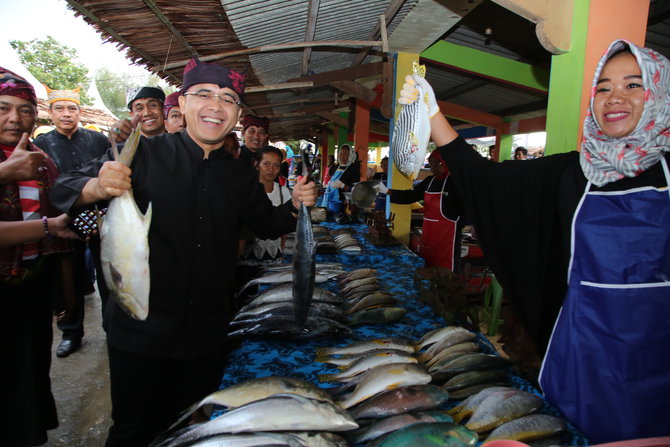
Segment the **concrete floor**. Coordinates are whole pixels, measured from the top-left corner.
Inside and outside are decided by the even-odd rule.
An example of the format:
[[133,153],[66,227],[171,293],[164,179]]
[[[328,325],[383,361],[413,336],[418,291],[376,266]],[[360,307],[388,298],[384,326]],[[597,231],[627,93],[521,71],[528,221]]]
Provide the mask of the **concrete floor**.
[[81,348],[66,358],[57,358],[55,352],[61,339],[61,333],[54,322],[53,356],[51,370],[51,384],[57,407],[59,422],[59,427],[49,432],[49,440],[45,446],[62,447],[103,447],[111,421],[111,405],[109,393],[109,375],[106,342],[101,322],[101,303],[97,292],[86,297],[85,322],[85,334]]

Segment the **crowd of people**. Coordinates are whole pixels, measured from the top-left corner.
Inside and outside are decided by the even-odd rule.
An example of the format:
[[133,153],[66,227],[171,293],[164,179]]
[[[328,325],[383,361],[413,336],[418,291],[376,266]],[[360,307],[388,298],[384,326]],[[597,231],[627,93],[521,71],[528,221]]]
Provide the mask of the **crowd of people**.
[[[270,120],[242,113],[246,78],[229,68],[192,59],[184,69],[182,89],[167,96],[160,88],[144,86],[130,93],[127,104],[130,118],[115,122],[108,137],[81,127],[79,90],[48,90],[49,114],[55,128],[30,141],[38,110],[34,87],[13,72],[0,67],[0,292],[9,319],[2,325],[8,348],[6,378],[2,383],[2,437],[11,446],[42,445],[58,422],[49,377],[54,312],[62,337],[56,352],[58,358],[73,354],[83,342],[84,298],[96,287],[100,291],[109,358],[113,421],[105,446],[146,446],[177,419],[182,410],[218,388],[231,343],[219,328],[234,318],[239,262],[263,263],[281,260],[286,234],[294,230],[299,204],[316,205],[318,188],[306,175],[289,188],[286,152],[270,145]],[[597,67],[581,150],[518,163],[489,161],[472,149],[440,112],[434,92],[426,79],[409,74],[399,97],[402,105],[417,101],[419,84],[428,100],[433,142],[439,147],[427,159],[432,174],[406,191],[388,186],[388,157],[382,160],[381,171],[373,177],[377,209],[424,200],[422,254],[427,264],[459,271],[460,233],[465,217],[474,225],[489,264],[545,359],[539,379],[545,397],[594,442],[670,435],[670,424],[659,423],[670,395],[666,339],[670,332],[670,245],[669,146],[670,61],[654,52],[621,40],[613,42]],[[109,201],[131,189],[142,213],[151,205],[153,215],[149,232],[151,289],[149,317],[144,321],[133,320],[110,296],[101,271],[100,241],[97,233],[79,233],[72,218],[102,214]],[[341,203],[362,176],[355,150],[345,143],[329,161],[319,206]],[[138,153],[130,166],[114,160],[114,153],[138,126],[141,132]],[[518,147],[513,160],[527,160],[527,149]],[[238,121],[242,123],[242,146],[233,130]]]

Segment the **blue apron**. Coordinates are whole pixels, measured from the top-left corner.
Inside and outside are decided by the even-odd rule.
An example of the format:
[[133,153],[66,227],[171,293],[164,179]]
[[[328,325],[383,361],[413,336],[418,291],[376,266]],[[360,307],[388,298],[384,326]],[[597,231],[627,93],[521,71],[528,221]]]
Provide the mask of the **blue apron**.
[[329,202],[340,201],[339,193],[339,189],[331,187],[332,181],[339,180],[349,165],[342,167],[338,167],[331,178],[325,191],[318,205],[316,206],[323,207],[328,207]]
[[[547,400],[553,404],[594,443],[600,443],[670,435],[670,197],[668,188],[643,187],[626,191],[604,192],[589,192],[590,182],[576,210],[572,228],[572,252],[568,280],[568,291],[554,328],[540,374],[540,384]],[[661,159],[667,183],[669,176],[666,161]]]

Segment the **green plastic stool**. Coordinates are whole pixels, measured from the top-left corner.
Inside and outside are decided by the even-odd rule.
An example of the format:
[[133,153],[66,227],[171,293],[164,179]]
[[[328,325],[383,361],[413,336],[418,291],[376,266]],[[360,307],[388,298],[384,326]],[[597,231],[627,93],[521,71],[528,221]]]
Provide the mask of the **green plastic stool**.
[[502,304],[503,290],[496,278],[493,275],[491,281],[485,292],[484,297],[483,316],[488,319],[487,335],[492,336],[496,335],[498,326],[503,324],[503,320],[499,318]]

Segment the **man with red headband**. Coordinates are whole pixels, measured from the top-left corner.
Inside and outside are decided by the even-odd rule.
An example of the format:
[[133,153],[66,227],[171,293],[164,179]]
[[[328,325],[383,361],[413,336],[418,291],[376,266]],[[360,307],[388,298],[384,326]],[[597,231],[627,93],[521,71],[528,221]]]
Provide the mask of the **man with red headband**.
[[433,151],[428,160],[432,175],[427,177],[411,190],[399,190],[389,189],[381,182],[375,186],[379,193],[389,195],[391,203],[404,204],[410,204],[420,200],[424,200],[424,214],[420,252],[421,257],[425,258],[426,266],[432,266],[445,267],[457,273],[460,269],[460,251],[463,207],[456,193],[449,175],[449,170],[438,151]]
[[3,379],[0,383],[0,431],[3,445],[22,447],[44,444],[47,440],[47,431],[58,426],[55,403],[50,387],[50,375],[53,309],[52,303],[63,291],[60,254],[70,250],[69,242],[60,238],[74,236],[67,228],[68,218],[49,205],[47,194],[59,172],[51,159],[29,142],[28,137],[32,132],[37,115],[37,102],[34,89],[25,79],[8,70],[0,67],[0,292],[3,314],[7,316],[0,326],[3,349]]
[[172,133],[180,131],[184,126],[184,122],[183,115],[179,106],[178,99],[181,95],[181,92],[177,91],[172,93],[166,97],[163,108],[165,121],[165,128],[168,133]]
[[243,117],[241,121],[243,128],[243,132],[242,133],[244,144],[241,149],[239,158],[246,160],[253,165],[256,158],[256,153],[268,145],[269,137],[269,119],[248,114]]
[[222,66],[193,59],[185,66],[182,93],[179,103],[187,125],[182,132],[142,138],[131,166],[102,158],[74,173],[61,176],[52,193],[53,200],[62,210],[74,210],[83,205],[109,200],[122,194],[132,186],[135,201],[143,213],[152,204],[152,220],[149,232],[151,289],[148,318],[143,321],[134,320],[113,301],[109,302],[105,313],[114,422],[106,446],[145,446],[177,420],[180,413],[195,402],[219,388],[230,342],[225,330],[235,311],[234,285],[240,225],[250,229],[260,238],[274,238],[295,230],[297,210],[301,202],[309,206],[315,204],[316,190],[314,183],[297,182],[289,202],[274,208],[258,179],[256,171],[244,161],[236,160],[224,148],[224,140],[239,120],[245,83],[243,75]]

